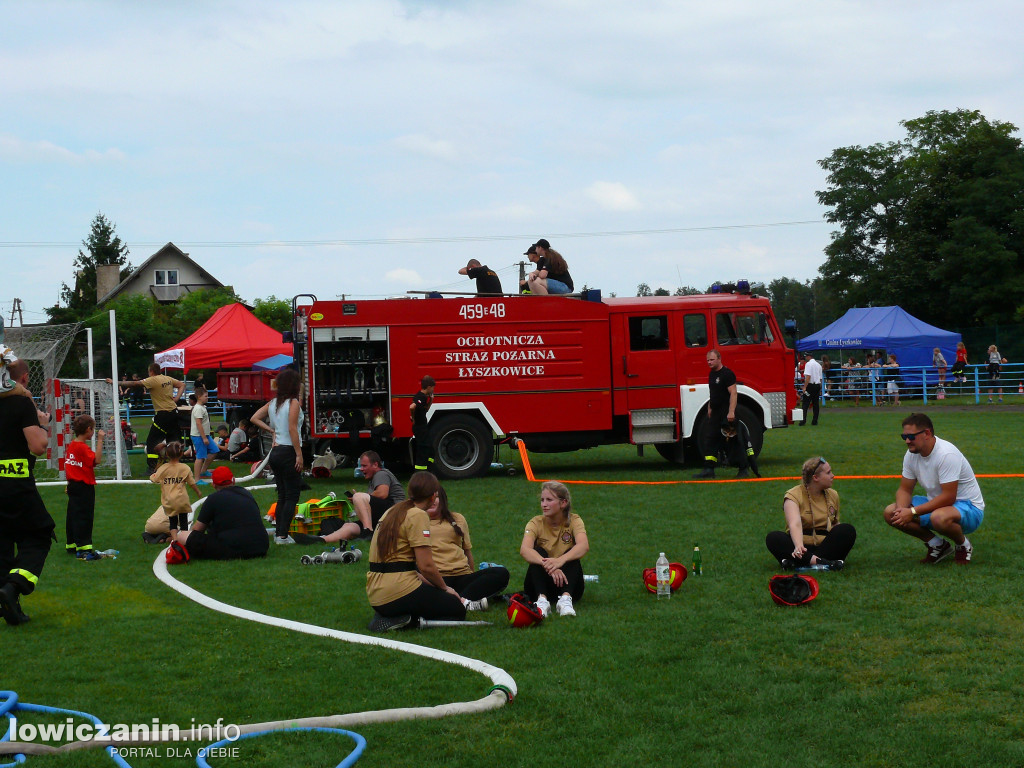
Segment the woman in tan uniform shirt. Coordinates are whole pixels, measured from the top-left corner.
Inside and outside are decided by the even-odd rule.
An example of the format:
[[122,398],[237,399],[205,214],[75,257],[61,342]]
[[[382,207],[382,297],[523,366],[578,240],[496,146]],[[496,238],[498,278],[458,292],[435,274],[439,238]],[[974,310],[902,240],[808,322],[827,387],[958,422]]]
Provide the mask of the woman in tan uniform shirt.
[[436,478],[428,472],[416,472],[411,477],[408,488],[408,499],[395,505],[385,512],[373,534],[369,552],[369,571],[367,575],[367,597],[376,614],[368,627],[372,631],[382,632],[408,626],[415,618],[461,620],[465,618],[466,609],[459,594],[446,584],[432,556],[430,519],[426,511],[436,499],[439,486]]
[[770,532],[766,538],[766,546],[785,569],[821,564],[836,570],[841,569],[856,540],[856,532],[852,524],[840,522],[840,496],[832,487],[834,476],[831,466],[822,456],[806,460],[802,467],[802,483],[786,492],[784,502],[784,512],[788,530]]

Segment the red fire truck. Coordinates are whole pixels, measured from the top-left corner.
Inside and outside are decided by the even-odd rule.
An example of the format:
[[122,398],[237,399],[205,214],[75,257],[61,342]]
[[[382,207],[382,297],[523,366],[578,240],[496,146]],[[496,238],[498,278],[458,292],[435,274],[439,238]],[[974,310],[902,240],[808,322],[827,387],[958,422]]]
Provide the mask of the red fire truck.
[[456,478],[478,475],[490,465],[495,444],[514,436],[524,439],[531,452],[567,451],[607,444],[653,445],[667,460],[682,463],[703,427],[708,397],[706,352],[717,347],[738,381],[738,416],[747,425],[755,451],[760,451],[764,430],[787,426],[796,405],[793,352],[787,348],[768,301],[760,296],[739,294],[603,299],[593,290],[583,297],[524,296],[321,301],[310,295],[295,298],[295,359],[303,366],[311,437],[340,441],[345,446],[368,445],[375,430],[389,423],[391,442],[406,459],[412,434],[409,406],[425,374],[437,381],[434,403],[428,415],[439,475]]

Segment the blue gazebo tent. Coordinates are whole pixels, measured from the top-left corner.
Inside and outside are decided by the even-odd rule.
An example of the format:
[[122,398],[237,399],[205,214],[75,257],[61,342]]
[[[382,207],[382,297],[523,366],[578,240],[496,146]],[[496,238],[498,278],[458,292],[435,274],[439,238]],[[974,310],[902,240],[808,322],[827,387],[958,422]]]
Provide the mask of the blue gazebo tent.
[[259,361],[253,364],[252,370],[257,371],[276,371],[285,368],[293,363],[293,358],[291,355],[277,354]]
[[938,347],[951,367],[955,360],[957,343],[961,340],[961,335],[928,324],[914,317],[898,306],[854,308],[823,329],[797,341],[797,351],[819,351],[830,354],[832,361],[841,365],[850,351],[863,349],[884,350],[895,355],[901,367],[912,366],[931,366],[934,347]]

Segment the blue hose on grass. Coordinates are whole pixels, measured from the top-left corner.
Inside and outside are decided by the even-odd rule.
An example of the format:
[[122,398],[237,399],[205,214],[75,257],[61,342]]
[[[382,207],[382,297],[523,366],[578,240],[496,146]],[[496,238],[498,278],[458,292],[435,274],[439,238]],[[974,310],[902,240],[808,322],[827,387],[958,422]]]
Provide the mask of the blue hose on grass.
[[321,727],[302,727],[279,730],[270,730],[243,734],[233,741],[229,739],[223,739],[200,750],[197,756],[196,761],[199,768],[212,768],[205,758],[204,752],[208,753],[219,748],[222,748],[242,740],[271,734],[286,733],[297,731],[308,731],[347,735],[356,742],[356,746],[344,760],[336,768],[349,768],[356,763],[361,756],[366,746],[366,740],[361,735],[344,729]]
[[[359,734],[343,729],[319,727],[303,727],[289,729],[261,731],[242,735],[233,741],[229,739],[224,739],[199,749],[196,758],[198,768],[212,768],[206,759],[206,755],[217,749],[225,748],[229,745],[241,740],[276,733],[292,731],[311,731],[345,735],[352,738],[357,745],[336,768],[349,768],[355,764],[362,755],[366,746],[366,739]],[[22,711],[75,716],[91,721],[97,726],[102,725],[102,721],[93,715],[79,711],[18,702],[17,694],[12,691],[0,690],[0,716],[5,717],[10,721],[15,719],[13,712]],[[109,746],[104,749],[119,768],[133,768],[116,751],[115,747]],[[24,754],[15,754],[13,762],[0,764],[0,768],[14,768],[25,763],[27,758]],[[0,742],[9,741],[11,736],[10,723]]]

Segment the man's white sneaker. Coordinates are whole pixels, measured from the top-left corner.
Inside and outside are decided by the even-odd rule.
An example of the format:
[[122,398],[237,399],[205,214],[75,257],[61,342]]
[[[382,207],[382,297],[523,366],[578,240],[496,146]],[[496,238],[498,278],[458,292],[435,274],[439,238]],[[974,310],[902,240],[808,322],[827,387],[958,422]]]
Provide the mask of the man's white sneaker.
[[279,537],[281,536],[275,536],[275,543],[279,545],[290,545],[295,544],[295,540],[290,536]]
[[558,598],[556,606],[557,611],[560,616],[576,616],[571,596],[567,594],[564,594]]
[[551,607],[550,603],[545,595],[540,595],[535,603],[544,618],[546,618],[550,615]]
[[480,611],[488,610],[488,601],[485,597],[476,601],[471,601],[467,599],[462,599],[467,612]]

